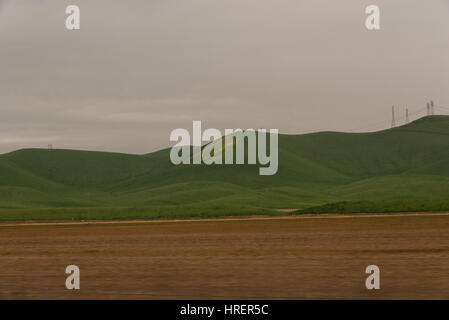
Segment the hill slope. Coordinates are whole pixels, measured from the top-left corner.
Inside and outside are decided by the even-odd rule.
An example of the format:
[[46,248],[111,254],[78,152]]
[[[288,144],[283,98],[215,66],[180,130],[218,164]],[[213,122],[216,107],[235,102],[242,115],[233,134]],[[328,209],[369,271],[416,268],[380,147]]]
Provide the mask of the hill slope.
[[186,165],[174,166],[170,162],[168,149],[145,155],[134,155],[113,153],[64,150],[26,149],[0,155],[0,219],[45,218],[86,218],[89,211],[96,218],[179,216],[266,213],[275,208],[301,208],[348,200],[417,200],[449,198],[449,116],[433,116],[423,118],[405,126],[373,133],[348,133],[324,132],[302,135],[279,135],[279,170],[275,176],[262,176],[258,174],[259,165]]

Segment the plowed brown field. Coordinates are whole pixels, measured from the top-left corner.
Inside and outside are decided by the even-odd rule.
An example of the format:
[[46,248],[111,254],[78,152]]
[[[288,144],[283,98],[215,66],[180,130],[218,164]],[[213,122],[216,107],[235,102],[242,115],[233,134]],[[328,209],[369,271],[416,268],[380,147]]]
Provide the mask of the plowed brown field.
[[[335,299],[344,298],[367,299],[449,298],[449,215],[445,214],[332,216],[258,219],[229,219],[118,223],[60,224],[0,225],[0,299],[273,299]],[[71,292],[65,288],[65,267],[71,264],[79,265],[81,272],[81,290]],[[379,265],[381,273],[381,289],[369,291],[365,287],[365,267],[372,264]]]

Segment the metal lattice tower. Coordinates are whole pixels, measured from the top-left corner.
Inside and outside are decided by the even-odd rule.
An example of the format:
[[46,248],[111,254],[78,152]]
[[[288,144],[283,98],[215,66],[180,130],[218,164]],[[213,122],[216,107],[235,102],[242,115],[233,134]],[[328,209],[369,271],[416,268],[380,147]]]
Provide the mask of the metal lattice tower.
[[434,104],[433,99],[430,104],[431,106],[431,115],[432,115],[436,114],[434,112]]
[[395,113],[394,106],[392,106],[392,123],[391,127],[394,128],[396,126],[395,117]]
[[407,107],[406,109],[406,124],[410,123],[409,122],[409,112]]

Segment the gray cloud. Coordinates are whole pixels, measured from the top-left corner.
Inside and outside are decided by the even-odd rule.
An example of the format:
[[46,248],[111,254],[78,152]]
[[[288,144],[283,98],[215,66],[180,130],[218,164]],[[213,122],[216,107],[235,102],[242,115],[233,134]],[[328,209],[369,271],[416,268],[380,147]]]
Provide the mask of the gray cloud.
[[[51,142],[57,147],[142,153],[169,146],[168,136],[171,130],[178,127],[190,128],[192,120],[203,120],[205,126],[221,128],[256,127],[279,128],[284,134],[325,130],[380,129],[388,126],[391,104],[400,105],[399,115],[407,105],[412,110],[419,108],[431,97],[440,105],[449,107],[449,94],[447,88],[449,81],[449,8],[447,0],[424,1],[416,0],[376,0],[382,11],[382,31],[370,32],[364,28],[364,9],[371,1],[228,0],[224,1],[193,0],[183,1],[162,0],[96,1],[28,0],[0,1],[0,153],[24,147],[42,147]],[[81,7],[81,31],[65,31],[65,6],[75,3]]]

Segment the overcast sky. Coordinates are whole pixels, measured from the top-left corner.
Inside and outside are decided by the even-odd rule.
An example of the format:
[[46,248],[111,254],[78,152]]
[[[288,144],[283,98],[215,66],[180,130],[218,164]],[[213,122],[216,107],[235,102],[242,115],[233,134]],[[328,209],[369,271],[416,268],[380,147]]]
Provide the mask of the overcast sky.
[[[27,147],[45,147],[51,142],[55,148],[65,148],[144,153],[168,147],[170,130],[181,127],[191,130],[192,120],[203,120],[203,126],[221,129],[261,127],[279,129],[281,133],[300,133],[325,130],[350,131],[366,131],[387,128],[391,121],[391,105],[396,104],[398,116],[403,116],[406,105],[412,112],[424,106],[427,100],[435,99],[437,106],[449,107],[449,0],[214,0],[0,0],[0,153]],[[381,9],[381,31],[369,31],[364,27],[365,6],[376,3]],[[65,30],[65,7],[74,3],[81,8],[81,31]]]

